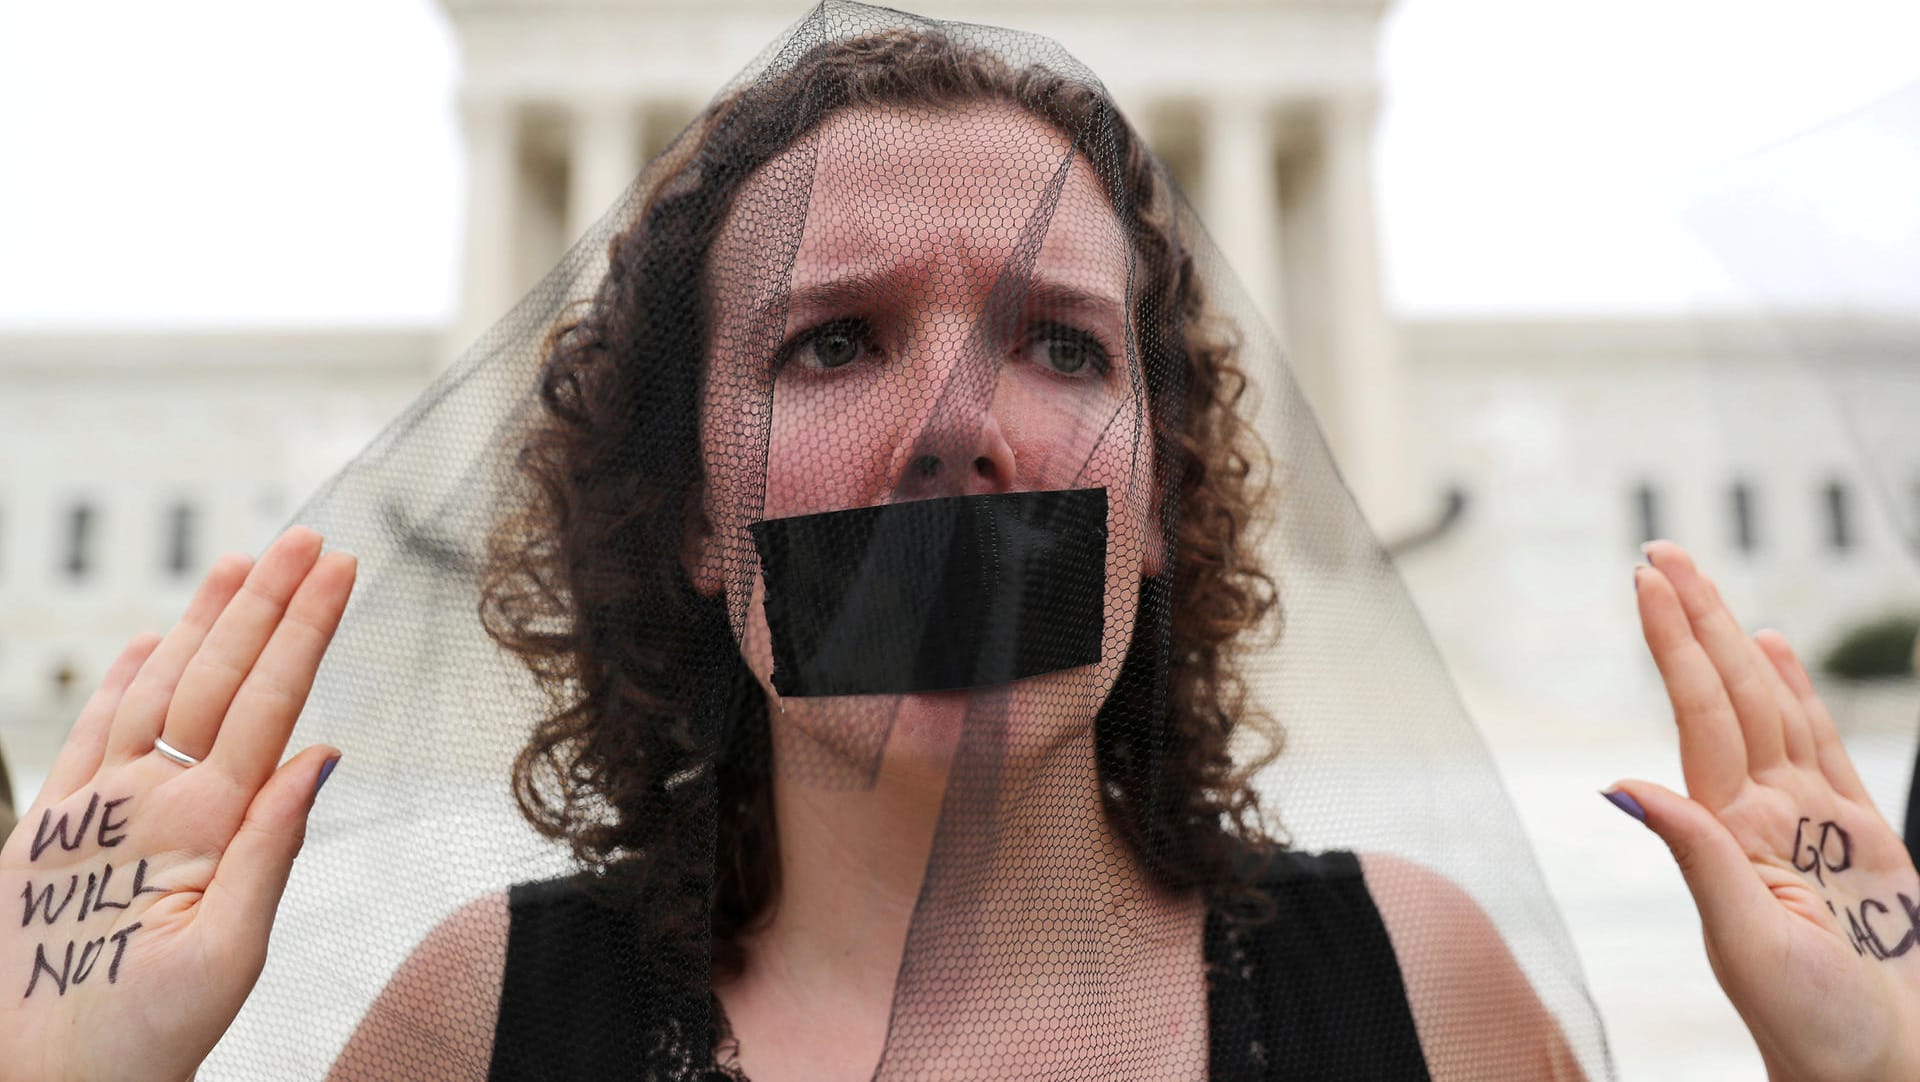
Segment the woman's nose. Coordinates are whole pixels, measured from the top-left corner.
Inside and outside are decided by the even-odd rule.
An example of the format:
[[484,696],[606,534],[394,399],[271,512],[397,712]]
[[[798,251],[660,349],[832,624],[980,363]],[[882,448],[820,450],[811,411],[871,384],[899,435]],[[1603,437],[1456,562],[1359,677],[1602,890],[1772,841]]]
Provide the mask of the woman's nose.
[[971,433],[950,428],[943,432],[922,434],[896,487],[895,498],[900,500],[925,499],[939,496],[974,495],[1013,490],[1016,474],[1016,457],[993,410],[978,414],[978,424]]

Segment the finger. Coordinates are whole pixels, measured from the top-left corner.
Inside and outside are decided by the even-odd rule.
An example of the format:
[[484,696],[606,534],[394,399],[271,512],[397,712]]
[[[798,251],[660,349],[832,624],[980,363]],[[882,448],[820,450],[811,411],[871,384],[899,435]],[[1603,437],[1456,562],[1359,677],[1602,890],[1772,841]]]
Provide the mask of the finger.
[[1709,941],[1718,938],[1723,942],[1766,929],[1774,919],[1778,903],[1753,869],[1751,860],[1734,837],[1708,808],[1661,786],[1645,781],[1627,780],[1614,785],[1610,792],[1625,792],[1643,813],[1643,823],[1666,843],[1694,899]]
[[1858,776],[1830,714],[1816,693],[1807,670],[1785,637],[1777,632],[1762,632],[1758,642],[1786,685],[1798,700],[1805,718],[1819,766],[1828,783],[1840,794],[1868,806],[1873,806],[1872,798]]
[[220,556],[201,583],[178,623],[164,636],[121,697],[113,716],[104,762],[121,762],[150,753],[179,679],[223,609],[240,588],[252,566],[252,559],[240,553]]
[[1764,658],[1725,606],[1712,582],[1696,568],[1690,556],[1679,546],[1669,541],[1654,541],[1647,546],[1648,560],[1670,580],[1699,642],[1713,662],[1732,705],[1746,745],[1749,772],[1758,772],[1785,762],[1785,747],[1777,703],[1763,676]]
[[335,551],[320,559],[287,604],[285,614],[232,700],[231,707],[207,762],[235,779],[249,792],[261,785],[275,769],[308,696],[318,668],[336,630],[350,595],[358,564],[352,555]]
[[1804,707],[1798,696],[1790,689],[1764,644],[1766,638],[1780,638],[1780,632],[1769,629],[1756,633],[1753,640],[1767,661],[1760,669],[1776,701],[1782,724],[1782,732],[1787,759],[1797,767],[1809,770],[1819,769],[1810,726]]
[[1693,797],[1711,807],[1723,807],[1732,800],[1748,777],[1746,745],[1719,673],[1697,639],[1670,581],[1657,568],[1637,567],[1635,581],[1643,634],[1672,702],[1687,787]]
[[293,863],[304,843],[307,821],[328,763],[338,761],[341,752],[325,745],[308,748],[280,767],[254,797],[240,826],[224,850],[201,902],[201,917],[210,921],[208,927],[223,945],[243,953],[254,967],[264,962],[267,938]]
[[48,773],[33,807],[50,806],[66,798],[94,777],[103,761],[115,712],[126,691],[144,664],[162,641],[161,636],[149,632],[135,636],[110,666],[101,683],[84,706]]
[[289,602],[318,559],[323,541],[319,533],[298,525],[284,532],[263,556],[215,622],[178,681],[176,692],[166,710],[162,732],[169,745],[204,761],[212,751],[221,724],[235,695],[281,620]]

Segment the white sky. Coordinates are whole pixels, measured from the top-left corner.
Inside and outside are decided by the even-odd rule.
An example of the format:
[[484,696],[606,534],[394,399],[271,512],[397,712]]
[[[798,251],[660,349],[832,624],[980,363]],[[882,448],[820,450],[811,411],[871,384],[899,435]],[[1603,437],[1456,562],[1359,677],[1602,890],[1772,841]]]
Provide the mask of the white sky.
[[[457,281],[462,167],[452,99],[459,66],[450,30],[433,0],[327,0],[324,4],[242,0],[0,0],[0,325],[27,326],[440,322],[451,313]],[[1404,312],[1646,311],[1739,303],[1740,290],[1677,217],[1680,194],[1717,164],[1920,79],[1920,3],[1886,0],[1399,0],[1383,43],[1388,101],[1378,156],[1381,229],[1390,298]],[[1895,211],[1911,194],[1900,188],[1880,193]]]
[[[1730,162],[1920,80],[1920,3],[1892,0],[1402,0],[1388,29],[1383,58],[1389,101],[1379,152],[1380,209],[1390,294],[1402,311],[1606,311],[1716,307],[1743,304],[1755,267],[1732,279],[1680,216],[1702,192],[1725,184]],[[1864,158],[1847,190],[1854,217],[1910,218],[1919,192],[1866,185],[1881,158]],[[1808,265],[1797,284],[1768,267],[1768,298],[1827,293],[1822,268]],[[1920,306],[1920,282],[1912,282],[1905,303]]]

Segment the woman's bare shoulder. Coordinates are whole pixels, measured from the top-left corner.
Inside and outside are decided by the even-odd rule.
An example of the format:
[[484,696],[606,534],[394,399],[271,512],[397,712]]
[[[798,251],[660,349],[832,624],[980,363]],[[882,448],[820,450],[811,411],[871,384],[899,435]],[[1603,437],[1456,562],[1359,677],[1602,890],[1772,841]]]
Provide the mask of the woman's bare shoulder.
[[329,1073],[330,1082],[371,1082],[400,1075],[423,1082],[465,1082],[486,1077],[491,1059],[495,1025],[504,974],[510,918],[508,894],[502,890],[473,900],[447,916],[427,934],[403,963],[372,1006]]
[[1359,858],[1368,888],[1392,941],[1431,1075],[1437,1081],[1509,1076],[1574,1081],[1585,1077],[1554,1018],[1538,997],[1492,920],[1474,899],[1455,882],[1415,862],[1388,853],[1360,853]]

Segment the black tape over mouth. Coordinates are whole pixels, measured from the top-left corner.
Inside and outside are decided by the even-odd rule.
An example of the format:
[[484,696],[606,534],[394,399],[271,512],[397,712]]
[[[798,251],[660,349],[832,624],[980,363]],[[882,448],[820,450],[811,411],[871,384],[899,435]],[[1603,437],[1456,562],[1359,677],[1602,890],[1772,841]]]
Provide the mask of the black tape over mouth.
[[1104,487],[937,498],[761,521],[749,527],[761,560],[773,657],[772,683],[779,695],[792,697],[929,692],[991,686],[1100,661],[1103,638],[1107,494]]

